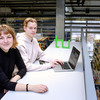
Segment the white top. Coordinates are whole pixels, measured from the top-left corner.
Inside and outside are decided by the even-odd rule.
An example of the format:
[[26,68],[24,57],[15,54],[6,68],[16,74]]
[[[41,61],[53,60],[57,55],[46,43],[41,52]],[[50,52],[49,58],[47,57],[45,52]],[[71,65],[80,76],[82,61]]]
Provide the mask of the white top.
[[20,52],[25,64],[27,68],[27,71],[36,71],[45,70],[49,68],[50,68],[50,64],[49,63],[41,65],[37,65],[33,63],[37,60],[37,59],[46,61],[50,62],[50,61],[54,62],[55,59],[50,56],[47,55],[49,54],[44,53],[39,46],[38,42],[37,42],[36,38],[33,38],[33,41],[30,41],[25,35],[25,33],[17,33],[17,36],[18,46],[17,46]]
[[[0,100],[86,100],[85,94],[84,77],[83,67],[82,60],[82,53],[80,53],[80,55],[75,71],[71,72],[54,72],[53,68],[45,71],[31,72],[27,72],[27,73],[24,78],[22,78],[19,82],[19,83],[23,83],[28,84],[26,83],[33,84],[44,84],[48,86],[48,92],[42,94],[40,93],[29,92],[23,91],[25,92],[12,91],[8,91],[8,93]],[[61,48],[55,48],[55,46],[54,41],[46,51],[47,52],[49,52],[49,54],[53,54],[53,56],[56,56],[62,60],[68,60],[71,50],[69,49],[64,49],[60,47]],[[81,52],[81,44],[79,43],[72,43],[71,45],[71,49],[73,45],[79,49]],[[38,66],[38,61],[36,63]],[[59,43],[58,44],[59,46]],[[66,43],[65,44],[66,46]]]

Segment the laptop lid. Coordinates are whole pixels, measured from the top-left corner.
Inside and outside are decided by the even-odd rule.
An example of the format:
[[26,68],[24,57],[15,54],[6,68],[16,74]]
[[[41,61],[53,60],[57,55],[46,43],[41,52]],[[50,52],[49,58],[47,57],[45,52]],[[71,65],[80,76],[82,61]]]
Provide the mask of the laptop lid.
[[69,59],[68,62],[72,69],[75,69],[77,63],[80,53],[80,51],[73,46],[71,54]]

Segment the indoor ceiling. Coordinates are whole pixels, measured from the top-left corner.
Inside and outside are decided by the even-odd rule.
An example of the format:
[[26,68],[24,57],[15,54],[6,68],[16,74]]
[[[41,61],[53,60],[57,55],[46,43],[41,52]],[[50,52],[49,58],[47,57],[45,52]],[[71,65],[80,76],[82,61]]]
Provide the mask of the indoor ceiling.
[[66,17],[70,16],[71,18],[71,16],[74,17],[72,16],[77,17],[100,17],[100,0],[66,0],[65,5],[65,7],[69,7],[65,9],[67,9],[67,11],[65,13]]
[[[56,1],[58,0],[0,0],[0,15],[1,19],[3,17],[30,17],[28,16],[37,17],[56,17]],[[68,17],[100,17],[100,0],[65,0],[65,16]]]
[[56,0],[0,0],[0,17],[25,17],[29,16],[38,17],[55,17],[56,15]]

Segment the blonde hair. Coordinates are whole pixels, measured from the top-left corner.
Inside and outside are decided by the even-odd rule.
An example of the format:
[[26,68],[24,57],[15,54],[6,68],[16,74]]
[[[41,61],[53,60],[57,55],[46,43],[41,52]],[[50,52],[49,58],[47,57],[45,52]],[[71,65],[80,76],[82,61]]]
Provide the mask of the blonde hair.
[[35,22],[37,25],[37,20],[33,18],[29,17],[30,18],[26,18],[24,21],[24,26],[27,27],[28,22]]
[[18,43],[16,39],[15,33],[11,27],[5,24],[1,24],[3,25],[0,25],[0,37],[2,33],[7,34],[11,34],[13,38],[13,44],[11,48],[15,48],[16,47]]

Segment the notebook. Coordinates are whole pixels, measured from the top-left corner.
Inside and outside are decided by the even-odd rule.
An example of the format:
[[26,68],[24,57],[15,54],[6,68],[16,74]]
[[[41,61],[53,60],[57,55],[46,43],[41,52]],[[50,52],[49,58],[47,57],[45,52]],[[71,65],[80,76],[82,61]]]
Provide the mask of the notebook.
[[64,65],[60,65],[60,64],[54,66],[56,67],[52,68],[55,70],[53,71],[57,71],[55,72],[60,71],[70,71],[75,70],[76,66],[77,63],[79,58],[80,52],[77,48],[73,46],[70,56],[68,61],[64,62]]

